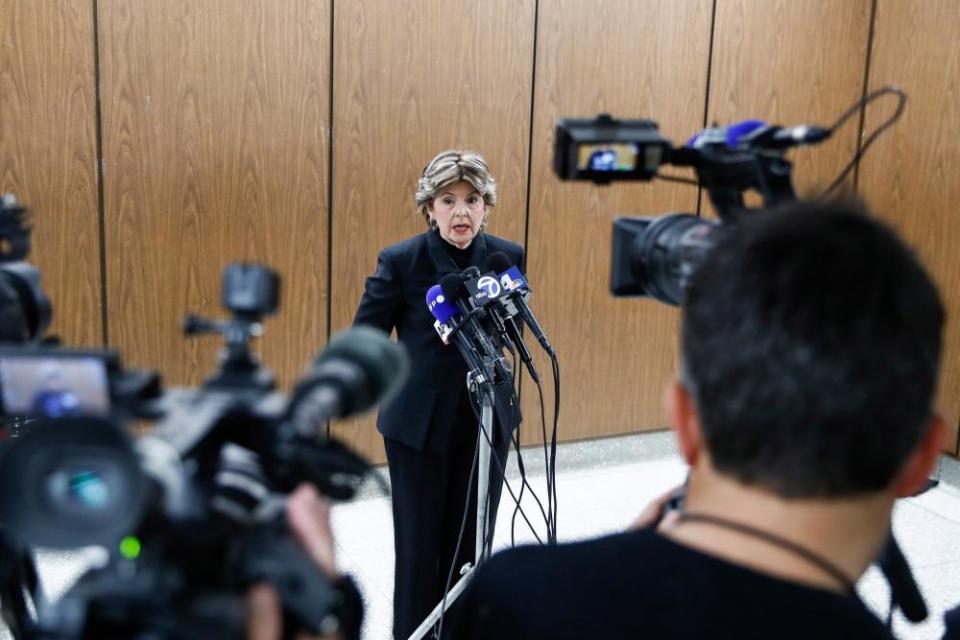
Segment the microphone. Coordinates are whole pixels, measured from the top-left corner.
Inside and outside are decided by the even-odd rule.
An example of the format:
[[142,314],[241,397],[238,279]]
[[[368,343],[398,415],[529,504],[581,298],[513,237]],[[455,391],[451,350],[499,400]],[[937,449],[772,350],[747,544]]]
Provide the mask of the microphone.
[[[466,329],[469,333],[469,337],[479,349],[479,356],[486,370],[485,358],[493,362],[494,370],[486,373],[498,373],[505,379],[511,379],[510,375],[503,363],[502,353],[495,347],[488,334],[474,315],[468,301],[469,294],[463,281],[463,276],[474,273],[479,274],[479,270],[475,266],[464,270],[464,274],[451,273],[442,278],[440,285],[446,300],[450,303],[456,304],[462,315],[458,329]],[[494,382],[492,376],[490,382]]]
[[829,138],[832,133],[831,129],[813,125],[801,125],[790,127],[777,127],[769,144],[762,145],[771,148],[785,148],[791,146],[817,144]]
[[[539,383],[539,376],[534,365],[531,354],[524,341],[521,333],[514,320],[513,316],[517,314],[518,310],[514,305],[507,306],[506,298],[498,297],[499,308],[506,312],[501,318],[495,308],[493,313],[498,317],[510,340],[516,347],[520,358],[527,368],[534,382]],[[496,252],[487,257],[485,264],[486,270],[501,274],[499,278],[504,291],[510,291],[517,287],[508,287],[507,282],[513,284],[517,280],[510,274],[505,280],[504,276],[512,268],[519,273],[517,269],[511,264],[508,256],[502,252]]]
[[769,124],[761,120],[749,119],[723,127],[714,127],[706,129],[693,136],[688,142],[686,146],[699,149],[710,145],[723,144],[732,149],[742,149],[757,148],[775,150],[785,149],[793,146],[819,144],[831,136],[832,129],[813,125],[802,125],[787,127]]
[[527,304],[522,292],[530,290],[519,269],[509,262],[509,258],[501,252],[497,252],[489,256],[492,258],[498,254],[504,257],[495,259],[500,267],[506,266],[506,269],[494,269],[501,273],[500,277],[506,291],[504,295],[515,305],[523,319],[529,327],[545,351],[553,357],[556,355],[541,326]]
[[372,327],[359,326],[344,331],[333,338],[327,348],[318,355],[307,375],[297,383],[291,395],[286,415],[300,434],[313,434],[317,424],[331,418],[347,416],[362,412],[388,400],[399,391],[409,375],[409,359],[403,346],[390,340],[385,333]]
[[455,316],[459,313],[458,309],[446,299],[439,284],[432,286],[427,292],[425,300],[429,311],[435,318],[434,327],[444,344],[449,344],[449,337],[453,332],[456,326]]
[[458,330],[460,324],[457,318],[460,312],[458,308],[451,303],[439,284],[431,287],[427,292],[426,301],[428,309],[435,318],[434,326],[444,344],[449,344],[449,339],[452,335],[462,356],[471,370],[477,370],[482,369],[481,361],[474,348],[463,331]]

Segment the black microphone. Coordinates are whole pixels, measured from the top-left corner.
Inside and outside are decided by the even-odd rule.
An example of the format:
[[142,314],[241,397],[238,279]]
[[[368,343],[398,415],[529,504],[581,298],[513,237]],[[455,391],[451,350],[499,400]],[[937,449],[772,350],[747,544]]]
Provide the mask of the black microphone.
[[291,395],[287,416],[300,434],[313,434],[317,425],[330,418],[343,417],[365,411],[391,398],[403,385],[409,374],[409,359],[403,346],[392,341],[384,332],[372,327],[359,326],[344,331],[333,338],[326,349],[318,355],[307,375],[298,382]]
[[502,354],[494,345],[486,331],[475,317],[469,302],[469,294],[463,281],[464,274],[480,273],[476,267],[470,267],[462,274],[452,273],[445,276],[441,279],[440,286],[447,301],[456,305],[461,312],[460,330],[467,330],[468,336],[478,348],[481,359],[487,358],[494,363],[494,371],[487,371],[491,383],[495,382],[491,374],[498,373],[506,379],[512,378],[502,363]]
[[529,291],[529,287],[517,268],[509,263],[509,258],[500,252],[506,259],[506,268],[501,271],[497,270],[502,282],[506,277],[512,280],[520,279],[520,286],[502,294],[515,304],[524,321],[529,327],[545,351],[553,358],[556,354],[539,323],[527,304],[521,290]]
[[[510,340],[516,347],[520,358],[527,368],[534,382],[539,383],[539,376],[533,362],[531,354],[524,341],[521,333],[514,320],[512,315],[506,308],[503,301],[498,297],[499,304],[495,306],[504,312],[502,316],[495,308],[493,312],[503,325]],[[500,274],[508,270],[512,265],[508,256],[502,252],[495,252],[488,257],[485,263],[485,270]]]

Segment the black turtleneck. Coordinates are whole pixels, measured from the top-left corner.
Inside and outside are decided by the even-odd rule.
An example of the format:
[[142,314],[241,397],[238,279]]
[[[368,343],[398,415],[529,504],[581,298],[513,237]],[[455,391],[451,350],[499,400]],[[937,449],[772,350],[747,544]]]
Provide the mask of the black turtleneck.
[[473,247],[473,242],[464,249],[460,249],[451,243],[441,237],[443,245],[459,269],[462,270],[470,266],[470,258]]

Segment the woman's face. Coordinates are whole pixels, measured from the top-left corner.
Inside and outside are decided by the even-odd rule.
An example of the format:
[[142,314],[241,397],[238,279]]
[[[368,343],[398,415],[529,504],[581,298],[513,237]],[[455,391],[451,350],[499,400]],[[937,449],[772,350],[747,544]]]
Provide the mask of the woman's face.
[[428,204],[428,213],[436,223],[440,234],[443,239],[461,249],[467,248],[479,231],[486,215],[486,208],[482,195],[467,181],[459,181],[441,189],[432,202]]

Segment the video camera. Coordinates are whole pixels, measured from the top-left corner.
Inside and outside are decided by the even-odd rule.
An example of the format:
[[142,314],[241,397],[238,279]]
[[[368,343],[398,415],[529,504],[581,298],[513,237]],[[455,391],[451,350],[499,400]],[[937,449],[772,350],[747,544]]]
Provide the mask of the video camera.
[[757,120],[748,120],[726,127],[709,128],[694,136],[684,146],[676,147],[660,135],[657,124],[651,120],[617,120],[604,113],[594,119],[561,119],[556,126],[554,169],[562,180],[588,180],[600,184],[623,180],[653,181],[662,165],[693,168],[717,210],[721,221],[709,221],[687,213],[670,214],[662,217],[618,217],[614,222],[610,288],[614,296],[649,296],[669,304],[680,304],[690,278],[714,243],[715,233],[722,225],[732,223],[747,210],[743,197],[745,191],[753,189],[761,195],[764,205],[768,207],[796,198],[791,182],[791,165],[784,152],[793,146],[816,144],[829,138],[833,129],[813,126],[779,127]]
[[[273,375],[258,363],[249,342],[262,331],[259,321],[279,306],[279,277],[260,265],[234,264],[224,271],[222,300],[233,316],[225,321],[187,317],[186,334],[220,333],[226,342],[218,370],[200,388],[131,393],[117,353],[30,348],[0,350],[0,396],[5,414],[27,416],[33,428],[0,448],[0,486],[22,488],[0,494],[0,522],[13,550],[37,546],[66,548],[100,544],[110,555],[105,565],[88,571],[54,606],[43,601],[31,566],[16,575],[34,598],[36,619],[22,601],[3,599],[5,617],[16,638],[69,639],[115,637],[185,638],[242,637],[245,626],[244,592],[254,583],[267,582],[279,592],[286,630],[358,637],[362,606],[349,578],[331,582],[288,534],[285,516],[285,496],[305,481],[333,499],[350,499],[370,469],[365,461],[325,434],[326,420],[362,411],[392,395],[404,382],[409,364],[404,350],[374,328],[354,328],[335,337],[287,395],[276,392]],[[135,440],[127,435],[126,422],[133,416],[156,422],[147,434]]]
[[[745,206],[744,193],[752,189],[760,195],[765,209],[796,199],[791,180],[792,165],[785,157],[786,151],[797,146],[818,144],[830,138],[841,126],[875,100],[888,94],[899,99],[894,113],[869,134],[864,136],[857,152],[829,187],[819,197],[824,197],[840,185],[874,141],[902,115],[907,95],[897,87],[884,87],[869,94],[846,110],[832,125],[783,127],[752,119],[727,126],[712,126],[692,137],[678,148],[661,135],[654,120],[619,120],[603,113],[593,119],[561,119],[556,123],[553,167],[560,180],[587,180],[601,185],[620,180],[649,181],[657,178],[705,187],[720,219],[712,222],[688,213],[678,213],[657,217],[619,217],[614,220],[610,288],[614,296],[648,296],[671,305],[680,305],[692,275],[715,244],[717,232],[755,209]],[[699,181],[658,173],[664,165],[693,168]]]
[[42,341],[51,321],[51,308],[49,300],[40,285],[41,277],[40,272],[26,261],[31,247],[31,229],[28,211],[19,205],[12,194],[1,194],[0,199],[0,307],[4,312],[0,320],[0,343],[34,343]]

